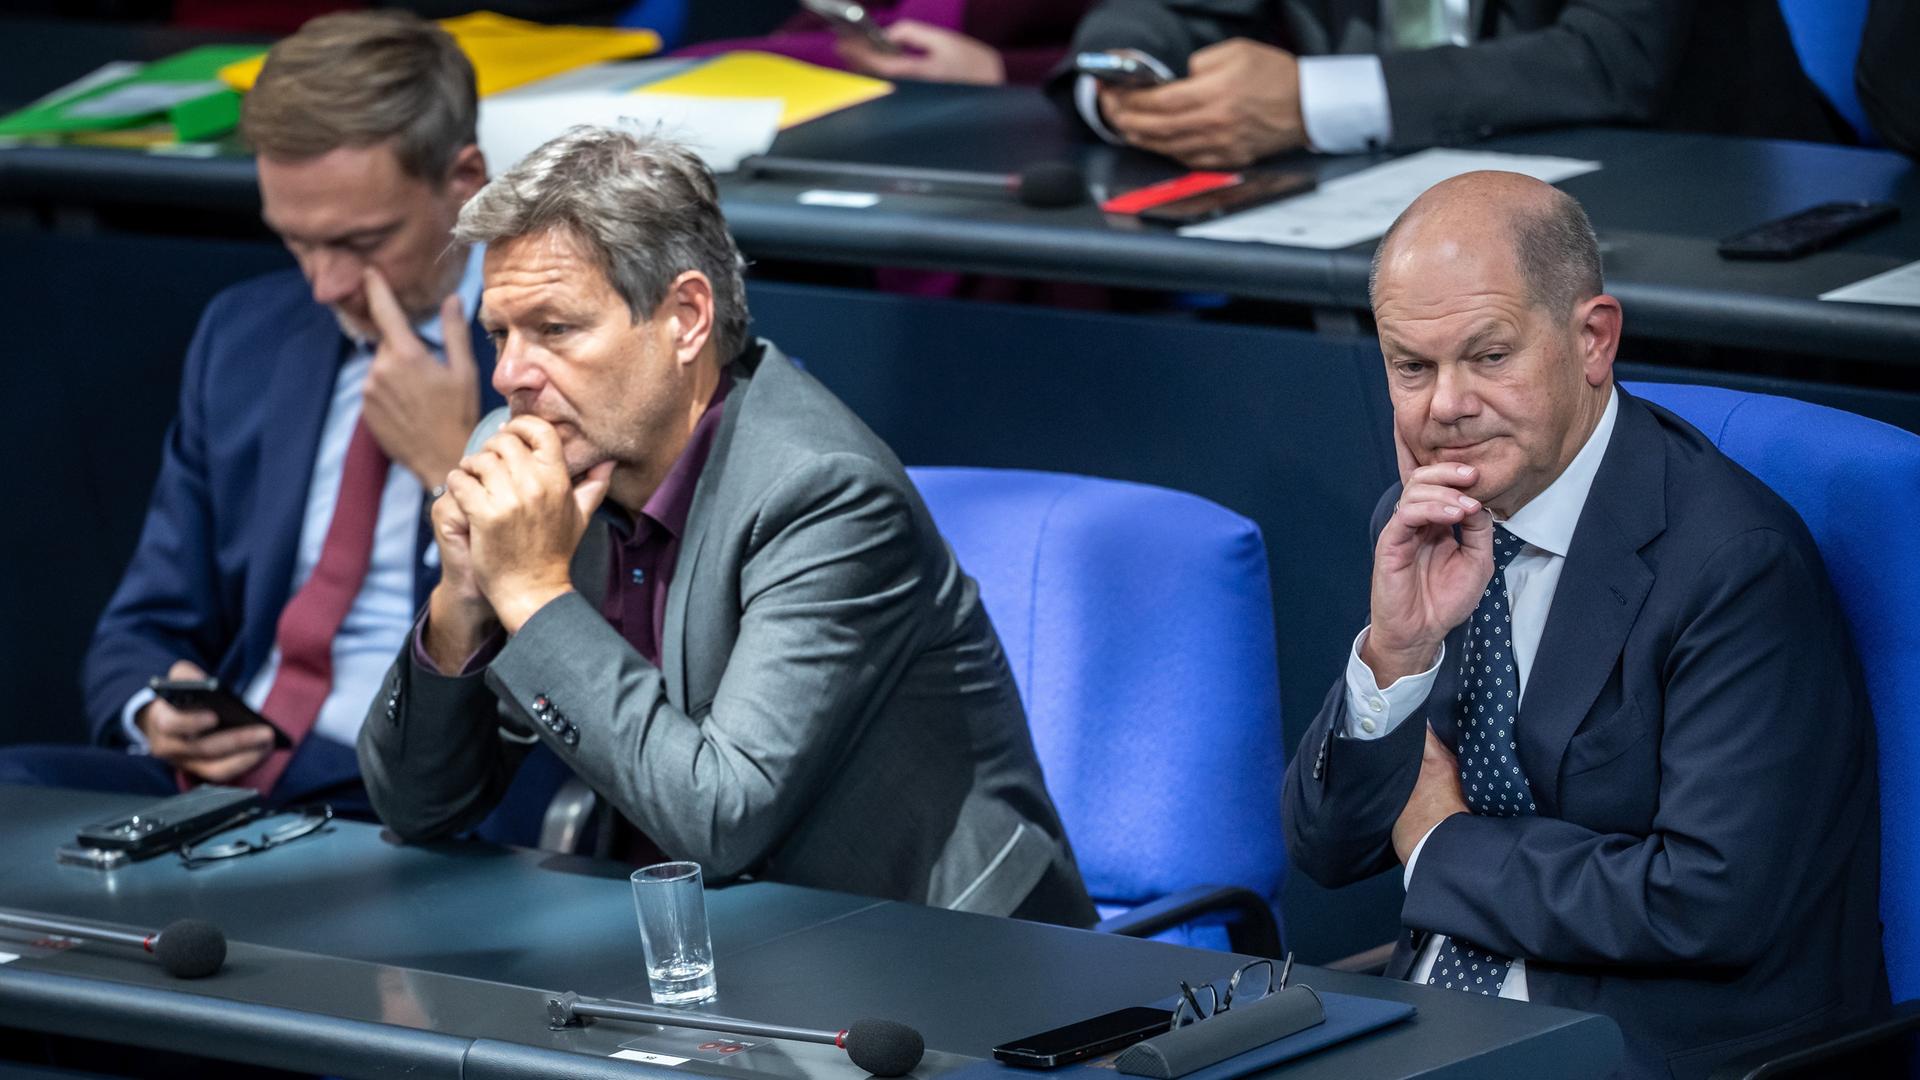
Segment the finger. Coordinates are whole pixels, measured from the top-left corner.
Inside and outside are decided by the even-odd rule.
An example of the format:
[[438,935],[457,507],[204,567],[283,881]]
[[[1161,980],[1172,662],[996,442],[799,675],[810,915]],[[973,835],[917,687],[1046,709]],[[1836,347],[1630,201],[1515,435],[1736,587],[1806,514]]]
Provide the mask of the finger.
[[240,777],[259,765],[267,756],[270,750],[248,749],[216,759],[194,761],[182,766],[188,771],[203,779],[213,783],[225,783]]
[[1476,513],[1471,513],[1460,522],[1460,541],[1462,548],[1477,556],[1483,556],[1490,562],[1493,554],[1494,525],[1489,512],[1482,510]]
[[1409,485],[1420,484],[1437,485],[1461,489],[1469,488],[1477,479],[1477,470],[1473,466],[1455,463],[1437,463],[1432,465],[1420,466],[1412,470],[1405,482]]
[[477,378],[477,366],[474,359],[470,327],[458,295],[449,295],[442,303],[440,316],[447,369],[461,377],[463,386],[471,385]]
[[185,659],[180,659],[173,662],[168,671],[168,677],[174,679],[195,679],[207,677],[205,671],[193,661]]
[[892,80],[920,80],[927,69],[927,58],[925,54],[909,55],[891,55],[872,50],[861,63],[866,73]]
[[1410,487],[1404,489],[1398,503],[1403,506],[1419,502],[1429,502],[1458,507],[1469,513],[1480,510],[1482,505],[1478,500],[1456,488],[1425,483],[1416,480]]
[[539,417],[528,414],[513,419],[503,428],[503,432],[510,432],[530,450],[536,460],[548,465],[559,465],[564,463],[564,453],[561,439],[557,430],[551,423]]
[[272,730],[267,725],[255,723],[213,732],[191,741],[187,748],[187,755],[194,760],[207,761],[245,752],[270,750],[273,741]]
[[[489,444],[476,453],[463,458],[460,464],[461,469],[479,484],[481,498],[488,499],[512,491],[513,478],[501,453],[494,451],[491,439]],[[463,506],[471,513],[477,505],[468,500],[463,500]],[[456,490],[450,482],[448,491],[453,494]]]
[[1402,484],[1406,484],[1415,468],[1416,464],[1411,452],[1402,436],[1397,424],[1390,424],[1399,476]]
[[369,266],[363,270],[363,281],[373,319],[383,342],[400,342],[412,337],[412,328],[395,295],[381,273],[375,267]]
[[582,521],[589,519],[604,499],[610,486],[610,478],[615,464],[610,460],[601,462],[590,468],[572,490],[575,505]]
[[904,19],[891,25],[883,32],[886,37],[897,44],[930,53],[947,43],[954,35],[949,31],[916,20]]
[[154,733],[177,740],[190,740],[216,727],[219,719],[210,709],[178,709],[161,700],[154,704],[148,728]]
[[1182,116],[1214,104],[1226,88],[1222,84],[1225,80],[1217,73],[1209,78],[1196,72],[1188,77],[1160,85],[1136,89],[1130,93],[1126,106],[1130,112],[1143,115]]
[[485,486],[466,467],[468,459],[463,459],[462,467],[449,473],[447,480],[448,489],[446,498],[454,501],[463,521],[470,523],[475,511],[486,507],[490,497]]

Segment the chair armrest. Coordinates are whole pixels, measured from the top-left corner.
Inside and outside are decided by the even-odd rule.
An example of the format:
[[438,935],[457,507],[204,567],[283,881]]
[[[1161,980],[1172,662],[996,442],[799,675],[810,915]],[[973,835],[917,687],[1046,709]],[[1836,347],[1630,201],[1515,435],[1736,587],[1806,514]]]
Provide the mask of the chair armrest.
[[582,834],[593,818],[598,800],[596,793],[576,775],[565,780],[556,791],[543,815],[538,844],[541,850],[572,854],[577,853]]
[[1246,888],[1234,886],[1197,886],[1164,897],[1098,923],[1095,928],[1102,932],[1144,938],[1190,922],[1201,916],[1223,912],[1237,917],[1229,922],[1229,940],[1235,952],[1278,959],[1284,955],[1279,927],[1271,908],[1263,898]]
[[1793,1037],[1761,1048],[1725,1062],[1711,1074],[1710,1080],[1764,1080],[1886,1042],[1905,1034],[1920,1030],[1920,999],[1897,1004],[1888,1017],[1880,1021]]
[[1395,943],[1390,941],[1355,954],[1320,965],[1329,970],[1358,974],[1379,975],[1383,974],[1394,950]]

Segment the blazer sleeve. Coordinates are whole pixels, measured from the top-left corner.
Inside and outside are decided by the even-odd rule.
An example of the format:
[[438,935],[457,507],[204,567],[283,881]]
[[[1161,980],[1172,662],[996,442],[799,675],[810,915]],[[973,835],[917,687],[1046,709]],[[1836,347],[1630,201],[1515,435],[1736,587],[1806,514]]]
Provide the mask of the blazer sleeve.
[[[1348,701],[1344,678],[1337,678],[1287,766],[1283,790],[1284,830],[1290,861],[1320,885],[1331,888],[1347,885],[1399,865],[1392,843],[1392,830],[1418,779],[1427,724],[1425,703],[1385,737],[1368,740],[1347,739],[1343,733]],[[1397,484],[1384,495],[1374,513],[1370,535],[1377,538],[1401,490]]]
[[1381,56],[1392,122],[1391,144],[1398,149],[1466,142],[1517,129],[1610,122],[1647,122],[1655,113],[1673,80],[1695,17],[1695,0],[1571,0],[1549,27],[1489,38],[1464,47],[1448,46]]
[[237,629],[238,611],[224,601],[215,560],[215,517],[210,485],[206,437],[208,420],[203,393],[214,358],[219,353],[228,296],[210,304],[195,332],[185,361],[177,417],[167,431],[160,467],[135,551],[120,583],[99,620],[82,665],[82,687],[91,735],[98,744],[125,745],[120,715],[126,704],[154,676],[164,674],[175,660],[187,659],[212,672]]
[[[908,493],[877,464],[854,455],[825,455],[799,463],[772,487],[751,521],[752,538],[740,574],[741,621],[714,701],[690,714],[672,705],[659,670],[638,654],[583,597],[571,593],[542,608],[507,642],[485,677],[514,727],[538,734],[565,763],[669,853],[699,861],[715,879],[749,872],[787,835],[917,651],[922,594],[932,587]],[[431,693],[400,694],[390,720],[378,700],[366,728],[387,724],[380,736],[361,735],[362,760],[377,810],[402,836],[442,836],[479,819],[504,786],[498,770],[517,745],[501,736],[473,677],[456,689],[415,670],[408,676]],[[552,705],[544,720],[532,705],[538,697]],[[415,747],[474,746],[415,754]]]
[[1795,895],[1820,885],[1800,877],[1823,862],[1821,845],[1856,828],[1864,799],[1851,796],[1870,736],[1859,725],[1867,705],[1848,696],[1859,685],[1845,653],[1846,625],[1807,547],[1772,529],[1757,529],[1730,538],[1697,565],[1666,570],[1696,582],[1665,664],[1664,701],[1659,708],[1659,806],[1648,836],[1600,833],[1569,821],[1537,816],[1506,818],[1456,814],[1432,831],[1409,885],[1402,920],[1411,926],[1462,936],[1500,953],[1555,963],[1744,967],[1787,935]]

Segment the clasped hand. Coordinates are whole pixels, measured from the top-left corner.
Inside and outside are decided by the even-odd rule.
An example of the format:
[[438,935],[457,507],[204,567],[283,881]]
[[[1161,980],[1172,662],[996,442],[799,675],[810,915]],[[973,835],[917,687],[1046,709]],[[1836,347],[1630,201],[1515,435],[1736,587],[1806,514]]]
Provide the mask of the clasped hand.
[[598,464],[576,483],[568,473],[559,436],[550,423],[527,414],[510,421],[475,452],[464,457],[446,477],[447,493],[433,505],[434,530],[442,551],[442,579],[431,618],[464,617],[470,629],[489,612],[512,634],[543,605],[571,589],[569,563],[591,516],[606,495],[613,462]]

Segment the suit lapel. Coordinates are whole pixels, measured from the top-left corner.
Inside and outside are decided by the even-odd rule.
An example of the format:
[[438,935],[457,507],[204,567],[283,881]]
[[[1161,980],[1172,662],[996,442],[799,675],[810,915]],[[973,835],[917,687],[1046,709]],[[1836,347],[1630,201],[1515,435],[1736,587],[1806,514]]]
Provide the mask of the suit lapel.
[[667,604],[663,619],[661,649],[662,670],[668,677],[670,699],[685,712],[692,708],[687,653],[688,598],[702,565],[702,558],[731,457],[731,452],[742,416],[750,410],[756,374],[769,366],[767,361],[790,363],[773,345],[762,342],[757,348],[764,351],[760,358],[754,358],[755,348],[750,348],[748,357],[729,366],[728,371],[735,380],[711,448],[695,488],[686,527],[668,587]]
[[1657,423],[1645,407],[1622,390],[1615,430],[1574,533],[1520,706],[1520,758],[1543,814],[1558,813],[1558,773],[1569,742],[1613,671],[1654,576],[1638,552],[1665,528],[1664,444]]
[[265,536],[255,550],[266,553],[244,622],[244,634],[251,644],[247,671],[249,676],[264,663],[272,647],[280,614],[290,597],[292,577],[320,438],[347,343],[329,311],[312,304],[300,324],[291,328],[271,357],[262,356],[260,362],[276,365],[274,376],[264,381],[268,400],[261,403],[261,416],[272,418],[262,432],[257,521]]

